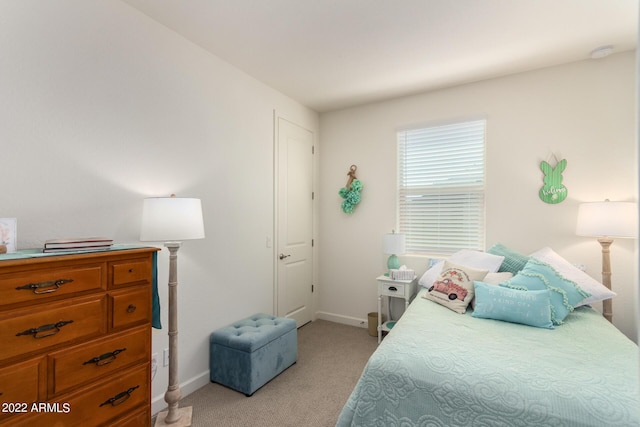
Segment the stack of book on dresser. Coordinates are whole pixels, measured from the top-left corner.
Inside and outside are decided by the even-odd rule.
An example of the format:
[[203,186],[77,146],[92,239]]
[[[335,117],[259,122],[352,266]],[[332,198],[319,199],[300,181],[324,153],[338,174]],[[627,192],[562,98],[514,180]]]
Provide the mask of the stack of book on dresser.
[[89,252],[101,250],[107,250],[111,248],[113,244],[113,240],[105,237],[91,237],[87,238],[72,238],[47,240],[45,243],[43,252],[47,253],[62,252]]

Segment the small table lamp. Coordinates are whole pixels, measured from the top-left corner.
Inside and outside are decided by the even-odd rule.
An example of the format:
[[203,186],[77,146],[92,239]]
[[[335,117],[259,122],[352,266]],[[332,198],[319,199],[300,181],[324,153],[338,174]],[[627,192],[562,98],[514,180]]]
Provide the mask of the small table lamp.
[[[607,199],[603,202],[584,203],[579,205],[576,229],[576,234],[582,236],[596,236],[602,247],[602,283],[611,290],[611,278],[610,247],[613,242],[613,237],[622,238],[637,238],[638,226],[637,204],[630,202],[612,202]],[[612,322],[612,300],[603,300],[603,316]]]
[[[385,234],[383,240],[383,253],[390,255],[387,262],[387,266],[388,270],[394,269],[398,269],[400,267],[400,263],[397,254],[401,254],[405,252],[405,235],[397,233],[396,234],[394,230],[392,233]],[[385,275],[389,275],[389,271],[388,273]]]
[[169,410],[159,413],[156,419],[156,426],[177,426],[182,427],[191,425],[192,407],[178,408],[178,403],[181,397],[181,393],[178,377],[178,339],[177,286],[177,252],[181,245],[180,240],[201,239],[205,237],[203,219],[200,199],[186,198],[178,198],[174,194],[170,197],[144,198],[140,241],[163,241],[170,252],[169,277],[168,283],[169,297],[169,328],[168,332],[169,340],[169,382],[165,398]]

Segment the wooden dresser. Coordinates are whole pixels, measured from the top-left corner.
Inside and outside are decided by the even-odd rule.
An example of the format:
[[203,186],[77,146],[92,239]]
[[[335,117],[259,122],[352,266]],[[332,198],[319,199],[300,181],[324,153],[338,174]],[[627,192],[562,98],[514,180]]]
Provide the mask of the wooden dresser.
[[0,261],[0,426],[151,426],[151,382],[150,373],[153,259],[155,248],[133,248],[129,249],[67,255],[61,255]]

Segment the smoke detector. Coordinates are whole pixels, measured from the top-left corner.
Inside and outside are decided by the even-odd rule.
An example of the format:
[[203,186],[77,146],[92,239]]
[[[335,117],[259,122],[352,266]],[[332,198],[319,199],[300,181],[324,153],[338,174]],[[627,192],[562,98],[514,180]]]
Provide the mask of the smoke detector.
[[609,45],[604,45],[606,46],[601,46],[591,51],[590,55],[591,59],[600,59],[608,56],[613,53],[613,46]]

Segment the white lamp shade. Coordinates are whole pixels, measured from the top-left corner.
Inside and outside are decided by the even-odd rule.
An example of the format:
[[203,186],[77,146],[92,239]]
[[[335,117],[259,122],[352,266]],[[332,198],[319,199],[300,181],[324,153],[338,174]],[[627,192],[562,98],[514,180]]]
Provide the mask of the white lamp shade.
[[637,204],[632,202],[620,202],[604,201],[600,202],[584,203],[579,205],[576,231],[576,235],[587,236],[615,237],[622,238],[633,238],[637,237],[638,229],[638,223]]
[[390,233],[384,235],[383,240],[383,253],[388,254],[403,254],[405,251],[405,235],[397,233]]
[[169,242],[205,238],[201,203],[201,199],[170,197],[158,197],[156,198],[145,198],[143,204],[142,223],[140,237],[140,241],[148,241]]

